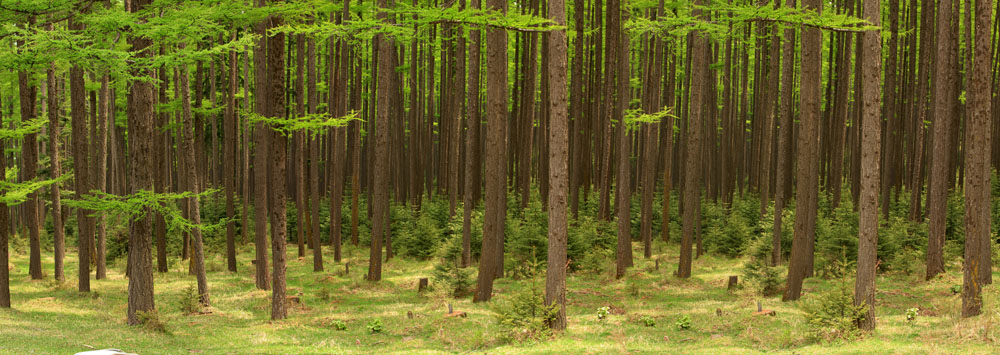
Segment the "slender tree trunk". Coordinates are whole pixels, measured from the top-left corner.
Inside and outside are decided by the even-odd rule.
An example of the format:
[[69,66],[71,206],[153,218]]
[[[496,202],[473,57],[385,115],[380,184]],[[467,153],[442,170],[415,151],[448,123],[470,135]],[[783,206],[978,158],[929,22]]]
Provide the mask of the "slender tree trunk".
[[[313,272],[320,272],[324,269],[323,264],[322,245],[320,235],[320,221],[319,214],[320,196],[324,193],[320,190],[319,167],[321,145],[319,136],[309,138],[310,155],[309,174],[309,181],[311,193],[310,213],[311,231],[313,251]],[[317,114],[318,99],[317,82],[318,74],[316,60],[317,56],[315,39],[311,37],[307,40],[307,76],[308,114]]]
[[[136,81],[131,84],[127,105],[128,126],[130,143],[128,156],[131,160],[131,193],[152,189],[151,144],[153,136],[153,84],[145,81]],[[155,312],[153,292],[153,273],[151,255],[151,216],[148,210],[142,217],[132,221],[129,242],[130,248],[128,313],[128,324],[136,325],[142,322],[140,312]],[[86,141],[82,138],[86,132],[82,109],[84,105],[82,101],[83,87],[82,69],[77,69],[76,81],[71,73],[72,92],[80,94],[80,102],[72,104],[74,115],[73,119],[74,149],[80,152],[74,159],[75,163],[78,191],[88,191],[84,188],[87,169],[79,170],[87,165],[85,153]],[[147,49],[153,41],[149,38],[137,36],[130,39],[132,51],[139,59],[147,59],[152,55]],[[141,12],[151,4],[151,0],[133,0],[128,10],[133,13]],[[132,76],[144,76],[150,73],[145,69],[133,69]],[[85,211],[78,211],[78,221],[84,220]],[[85,263],[81,260],[81,276],[86,276],[83,271]],[[77,125],[77,108],[81,109],[78,117],[81,124]],[[80,240],[90,240],[81,235]]]
[[[29,273],[32,280],[43,279],[43,273],[41,267],[41,256],[38,215],[38,202],[37,193],[30,193],[23,205],[24,221],[27,225],[29,240]],[[20,96],[20,108],[22,121],[36,119],[37,109],[35,103],[37,96],[37,89],[31,82],[31,74],[23,70],[18,72]],[[22,181],[30,181],[36,177],[38,154],[37,133],[31,133],[24,136],[21,149],[22,153]]]
[[[504,227],[506,215],[506,180],[507,92],[507,32],[500,28],[489,28],[486,35],[487,59],[487,128],[485,157],[486,173],[485,211],[483,239],[476,293],[474,300],[479,303],[491,300],[494,279],[501,277],[504,255]],[[486,8],[506,14],[507,10],[507,2],[503,0],[487,0]]]
[[[196,195],[187,199],[190,220],[195,226],[191,229],[194,273],[196,277],[201,304],[208,306],[210,302],[204,259],[204,251],[201,228],[199,226],[201,222],[199,198],[197,194],[201,193],[195,156],[195,144],[194,129],[192,120],[190,86],[188,80],[189,76],[187,64],[180,64],[180,80],[177,84],[181,92],[183,121],[184,157],[188,169],[182,173],[187,174],[188,191]],[[186,44],[180,43],[179,49],[184,50]]]
[[[269,198],[268,194],[269,144],[271,133],[263,123],[257,122],[254,128],[254,179],[255,265],[255,283],[257,288],[263,290],[270,290],[270,280],[268,272],[268,212]],[[265,33],[268,27],[268,20],[264,20],[256,25],[255,32],[261,37],[254,50],[255,84],[254,96],[255,100],[254,112],[260,115],[265,116],[270,114],[268,98],[270,94],[266,57],[268,41]],[[257,7],[266,6],[266,0],[257,0]]]
[[[9,263],[9,244],[10,212],[7,203],[0,203],[0,308],[11,308],[10,289],[10,271],[7,266]],[[0,171],[6,171],[7,166],[5,149],[8,144],[0,139]],[[0,127],[4,127],[3,122],[3,109],[0,110]],[[4,176],[0,176],[0,181],[6,181],[6,173]],[[4,107],[0,102],[0,108]]]
[[[694,32],[691,37],[691,65],[689,69],[691,84],[689,88],[691,112],[688,116],[685,166],[683,207],[683,229],[680,254],[677,276],[683,278],[691,277],[692,251],[692,244],[697,231],[700,212],[702,159],[701,155],[702,137],[702,122],[707,115],[703,111],[704,107],[705,85],[714,85],[714,83],[705,83],[710,50],[707,37],[699,32]],[[693,12],[694,17],[702,17],[702,11],[698,9]]]
[[[871,30],[863,33],[862,40],[859,45],[863,46],[863,71],[863,106],[861,166],[861,181],[858,210],[859,218],[859,235],[857,269],[854,301],[855,305],[865,305],[867,309],[866,315],[858,324],[861,329],[870,331],[875,328],[875,310],[878,226],[878,205],[880,181],[881,130],[882,126],[880,101],[882,97],[881,84],[882,39],[880,30]],[[873,26],[881,26],[881,5],[879,0],[863,0],[863,16]]]
[[[822,34],[819,28],[803,27],[802,32],[802,60],[800,96],[800,132],[798,137],[797,158],[797,179],[798,183],[794,232],[787,282],[787,288],[783,296],[783,301],[796,300],[801,296],[802,281],[811,271],[815,222],[818,188],[818,149],[817,145],[820,114],[821,66],[822,56],[821,50]],[[814,10],[821,13],[821,5],[818,0],[803,1],[803,7],[809,11]]]
[[990,83],[990,71],[991,39],[990,35],[992,6],[992,0],[976,0],[975,50],[968,94],[970,115],[966,125],[967,153],[965,161],[965,220],[966,232],[962,312],[963,318],[978,315],[982,312],[982,302],[981,287],[990,282],[992,269],[991,258],[990,206],[991,194],[990,158],[991,136],[989,129],[989,121],[991,117],[991,101],[993,93]]
[[[478,148],[479,136],[479,127],[481,123],[480,106],[480,64],[481,32],[477,29],[472,29],[470,33],[470,39],[468,69],[467,91],[466,127],[467,137],[465,141],[466,147],[466,162],[464,200],[462,253],[460,263],[460,267],[467,267],[472,265],[471,246],[471,231],[472,227],[471,220],[472,212],[478,202],[475,195],[481,188],[479,176],[480,165]],[[471,7],[477,10],[481,8],[481,0],[472,0]]]
[[[235,204],[234,197],[238,184],[238,176],[236,168],[237,158],[237,141],[236,92],[238,80],[237,73],[237,53],[234,51],[229,53],[228,80],[225,112],[223,126],[224,141],[223,154],[223,170],[221,177],[224,181],[224,187],[226,191],[226,216],[228,220],[226,224],[226,244],[227,266],[229,272],[237,273],[237,268],[235,240]],[[232,40],[236,41],[236,33],[233,29]],[[242,228],[246,228],[245,224]]]
[[[375,132],[375,158],[373,194],[372,206],[373,210],[372,225],[372,238],[367,281],[380,281],[382,268],[382,246],[383,238],[387,238],[391,232],[389,226],[389,158],[389,148],[388,144],[390,106],[393,87],[392,77],[394,69],[392,52],[395,40],[381,33],[376,38],[379,53],[377,97],[378,101],[376,109],[377,114]],[[377,16],[380,21],[389,22],[389,17],[386,12],[380,12]],[[389,7],[389,0],[378,0],[380,8]]]
[[[55,71],[55,66],[53,62],[47,71],[48,96],[47,98],[49,125],[49,146],[51,150],[50,156],[51,178],[56,179],[61,175],[60,148],[60,131],[58,97],[59,91],[56,84]],[[57,281],[62,282],[66,280],[63,270],[63,262],[65,255],[65,241],[62,214],[62,209],[59,183],[52,185],[51,197],[52,201],[54,261],[54,276]]]
[[[287,138],[282,134],[272,131],[269,156],[272,172],[270,179],[270,206],[268,210],[273,231],[271,240],[273,257],[271,311],[271,320],[285,319],[287,315],[286,292],[286,189],[286,158]],[[268,117],[276,118],[285,116],[285,96],[277,93],[285,93],[285,35],[281,32],[268,36],[266,79],[266,83],[269,87]],[[268,18],[268,29],[283,26],[283,19],[279,16],[273,15]],[[267,0],[258,0],[262,2]]]
[[938,10],[937,33],[937,65],[934,81],[934,120],[932,124],[934,132],[930,178],[930,185],[927,198],[929,214],[926,276],[928,280],[944,271],[943,252],[945,237],[950,147],[948,137],[951,127],[954,123],[952,119],[952,109],[955,104],[955,98],[952,91],[956,79],[951,68],[955,64],[949,49],[951,41],[956,40],[951,23],[953,15],[951,0],[940,0]]
[[[172,167],[168,165],[169,157],[173,147],[168,147],[167,136],[171,133],[165,128],[170,124],[169,113],[161,112],[157,118],[158,122],[154,122],[155,128],[153,147],[153,156],[157,172],[154,176],[154,192],[163,194],[169,190],[167,179]],[[166,230],[166,224],[165,217],[159,213],[154,216],[154,229],[157,252],[157,271],[161,273],[168,272]],[[169,101],[167,94],[170,81],[165,64],[158,69],[158,78],[162,82],[159,86],[158,100],[161,104]],[[107,98],[103,92],[107,87],[108,82],[102,82],[102,92],[101,102],[103,119],[107,119]],[[160,54],[165,55],[165,46],[161,46]]]
[[[550,56],[546,70],[551,98],[549,102],[550,117],[549,138],[549,180],[550,186],[548,198],[548,248],[545,301],[547,305],[558,304],[558,313],[548,322],[551,328],[559,330],[566,328],[567,218],[567,200],[569,156],[569,136],[566,106],[567,99],[566,84],[568,46],[565,30],[557,30],[548,33],[547,47]],[[548,15],[556,25],[566,26],[565,4],[563,0],[549,0],[548,5]]]
[[[792,185],[793,181],[789,178],[792,167],[791,153],[793,126],[794,121],[792,104],[793,96],[793,85],[794,65],[793,58],[795,50],[795,30],[791,28],[785,28],[783,38],[783,59],[781,91],[781,118],[778,141],[778,158],[776,179],[775,198],[772,244],[771,265],[775,266],[779,264],[781,260],[782,218],[786,200],[790,198],[786,185]],[[787,0],[786,7],[794,8],[795,0]]]

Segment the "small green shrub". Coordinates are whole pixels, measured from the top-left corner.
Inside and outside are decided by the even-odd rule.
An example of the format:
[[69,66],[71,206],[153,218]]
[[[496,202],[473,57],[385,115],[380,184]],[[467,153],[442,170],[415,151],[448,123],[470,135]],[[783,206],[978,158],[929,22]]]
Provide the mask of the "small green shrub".
[[905,314],[907,322],[908,321],[912,321],[916,319],[919,314],[919,309],[917,308],[911,308],[907,309]]
[[644,316],[640,318],[640,323],[641,321],[643,325],[647,327],[653,327],[657,326],[655,320],[651,317],[648,316]]
[[346,331],[347,329],[347,323],[341,320],[334,320],[332,323],[333,328],[338,331]]
[[600,248],[595,248],[588,252],[579,264],[579,270],[596,274],[600,274],[605,272],[613,259],[614,255],[614,251],[610,249]]
[[446,259],[442,259],[435,266],[432,276],[436,285],[443,285],[444,289],[453,297],[458,298],[467,295],[474,283],[471,276],[473,271],[468,268],[460,268],[456,265],[455,261],[451,261]]
[[507,296],[499,298],[492,308],[495,318],[502,329],[501,337],[506,340],[515,342],[532,341],[539,341],[551,337],[552,333],[547,323],[559,313],[558,305],[554,303],[550,306],[545,305],[543,293],[537,287],[528,287],[516,291]]
[[[379,319],[373,319],[373,320],[369,322],[366,326],[367,330],[372,334],[379,334],[383,332],[384,330],[384,326],[383,322]],[[345,328],[346,330],[346,326],[345,324]]]
[[607,319],[610,314],[610,308],[606,306],[597,309],[597,317],[599,321],[603,321]]
[[801,307],[808,325],[807,336],[812,339],[822,341],[831,341],[839,339],[855,339],[862,333],[856,325],[865,319],[867,306],[863,304],[859,305],[854,304],[853,292],[848,281],[849,270],[853,270],[853,263],[843,258],[835,263],[835,267],[840,275],[840,280],[837,288],[820,294],[814,299],[802,303]]
[[159,315],[155,310],[147,312],[145,311],[137,311],[136,315],[143,329],[149,331],[159,333],[168,333],[166,323],[160,320]]
[[200,296],[195,285],[190,283],[182,292],[178,301],[178,307],[183,314],[191,314],[199,312],[202,307],[200,300]]
[[689,315],[685,314],[675,321],[675,325],[678,330],[690,330],[692,327],[692,323],[691,319]]
[[746,287],[750,287],[752,292],[765,296],[772,296],[779,293],[784,280],[782,278],[778,268],[769,266],[763,259],[753,259],[744,265],[744,278]]

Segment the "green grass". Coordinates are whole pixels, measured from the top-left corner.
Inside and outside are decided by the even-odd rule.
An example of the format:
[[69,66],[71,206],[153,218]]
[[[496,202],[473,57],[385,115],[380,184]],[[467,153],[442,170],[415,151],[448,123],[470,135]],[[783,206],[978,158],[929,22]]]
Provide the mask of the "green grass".
[[[394,259],[386,262],[381,283],[363,281],[367,266],[367,249],[346,248],[345,259],[351,263],[351,275],[343,275],[344,264],[333,264],[331,255],[325,256],[327,272],[313,274],[311,257],[296,259],[293,247],[288,256],[288,295],[299,295],[302,304],[291,308],[287,321],[269,321],[269,292],[254,289],[251,247],[241,248],[238,274],[227,273],[223,256],[209,253],[208,266],[212,305],[205,314],[186,315],[181,312],[182,293],[196,281],[186,273],[186,263],[175,261],[168,273],[155,275],[156,303],[160,318],[166,325],[166,334],[126,325],[127,282],[122,261],[109,265],[109,279],[92,282],[92,294],[76,292],[76,253],[67,254],[67,283],[57,284],[51,279],[51,253],[42,256],[48,279],[31,282],[27,274],[28,255],[12,255],[12,309],[0,310],[0,354],[28,352],[64,354],[111,347],[141,354],[221,353],[226,354],[332,354],[459,353],[522,354],[574,353],[585,354],[628,353],[739,354],[767,352],[809,354],[844,353],[997,353],[1000,334],[1000,294],[995,286],[986,287],[985,315],[965,321],[959,317],[961,300],[948,289],[962,280],[956,264],[943,277],[926,283],[917,275],[881,275],[878,279],[878,330],[859,340],[819,343],[806,340],[806,324],[796,303],[782,303],[778,297],[762,298],[740,291],[731,294],[724,288],[727,275],[740,275],[741,260],[704,256],[694,262],[693,277],[686,281],[669,275],[677,266],[677,245],[657,244],[655,257],[661,259],[659,271],[652,260],[643,259],[637,243],[635,266],[622,281],[608,274],[571,274],[568,281],[569,328],[551,339],[532,343],[505,344],[488,304],[474,304],[468,299],[450,299],[442,290],[421,294],[416,293],[418,277],[430,277],[433,262]],[[543,281],[497,280],[495,298],[524,287],[542,287]],[[803,300],[836,286],[836,281],[813,278],[805,283]],[[386,325],[382,334],[370,334],[365,325],[378,318]],[[752,315],[758,301],[778,314],[774,317]],[[448,304],[469,314],[467,318],[444,317]],[[691,330],[678,330],[674,322],[688,314],[692,325]],[[912,322],[905,321],[906,308],[920,307],[921,315]],[[597,320],[597,308],[610,305],[612,313],[606,321]],[[335,331],[335,321],[346,322],[347,331]],[[654,318],[656,327],[646,327],[640,319]]]

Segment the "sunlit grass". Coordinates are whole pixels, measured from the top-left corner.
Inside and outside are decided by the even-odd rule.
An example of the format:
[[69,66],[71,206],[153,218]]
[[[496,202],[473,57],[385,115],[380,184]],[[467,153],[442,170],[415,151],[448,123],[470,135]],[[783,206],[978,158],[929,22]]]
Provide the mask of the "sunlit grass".
[[[431,276],[434,262],[396,259],[386,262],[381,283],[365,282],[367,250],[348,246],[344,258],[350,262],[350,274],[344,275],[344,265],[332,263],[332,255],[325,255],[325,273],[312,273],[311,253],[300,259],[290,247],[288,262],[288,295],[300,297],[300,304],[291,306],[288,320],[270,322],[270,291],[255,290],[253,279],[252,248],[242,247],[236,274],[226,272],[222,255],[209,254],[209,277],[212,305],[201,314],[183,315],[178,304],[185,289],[195,283],[184,262],[174,262],[169,273],[155,275],[156,303],[160,319],[166,323],[166,334],[126,326],[127,282],[120,263],[112,263],[107,280],[93,280],[90,295],[76,292],[76,253],[67,254],[67,282],[60,284],[51,280],[51,253],[43,256],[47,279],[32,282],[27,275],[28,255],[13,255],[12,293],[14,309],[0,311],[0,353],[71,353],[97,348],[117,348],[141,354],[217,353],[250,354],[294,353],[299,354],[434,354],[464,352],[499,354],[601,354],[614,353],[647,354],[797,353],[801,354],[872,353],[996,353],[1000,329],[1000,294],[994,286],[986,287],[984,316],[963,320],[960,315],[961,298],[949,289],[962,281],[960,271],[953,264],[943,277],[924,282],[919,275],[889,274],[878,277],[878,331],[859,340],[817,344],[806,339],[806,324],[796,302],[784,303],[777,296],[764,298],[746,292],[725,290],[728,275],[741,275],[742,261],[706,255],[695,261],[692,279],[675,278],[677,245],[657,244],[658,269],[653,259],[644,259],[637,243],[635,265],[624,279],[616,280],[609,272],[571,274],[568,279],[569,328],[552,339],[533,343],[508,344],[503,341],[489,304],[473,304],[470,298],[452,299],[439,289],[417,294],[417,279]],[[496,298],[526,287],[544,288],[544,281],[500,279],[495,286]],[[805,281],[803,300],[835,287],[839,281],[816,278]],[[379,318],[386,325],[383,334],[368,334],[366,323]],[[691,330],[679,330],[674,323],[686,314],[691,320]],[[444,317],[449,305],[468,314],[467,318]],[[777,313],[774,317],[752,315],[758,304]],[[604,321],[597,320],[597,308],[611,306],[612,314]],[[922,314],[912,321],[906,321],[905,309],[918,307]],[[655,327],[647,327],[639,320],[646,316],[656,321]],[[347,331],[334,330],[334,321],[346,322]]]

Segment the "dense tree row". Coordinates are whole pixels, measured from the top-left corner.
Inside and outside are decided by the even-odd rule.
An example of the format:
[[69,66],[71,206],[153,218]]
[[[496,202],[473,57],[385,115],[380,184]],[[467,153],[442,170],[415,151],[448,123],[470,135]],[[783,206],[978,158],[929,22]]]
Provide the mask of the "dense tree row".
[[[254,243],[255,287],[272,291],[271,319],[286,318],[286,244],[293,241],[299,257],[312,257],[315,272],[325,271],[324,247],[333,249],[333,263],[342,262],[342,244],[371,240],[367,280],[380,281],[383,260],[394,257],[391,206],[406,205],[418,212],[427,199],[445,197],[451,218],[463,220],[460,267],[479,266],[476,301],[490,301],[494,280],[505,276],[505,227],[509,205],[525,209],[536,194],[548,211],[546,303],[563,305],[551,327],[565,328],[567,229],[584,212],[580,205],[596,198],[596,219],[617,222],[616,277],[627,277],[635,238],[650,259],[654,236],[680,243],[677,277],[692,277],[692,260],[704,254],[701,221],[703,204],[730,205],[735,196],[758,195],[761,215],[774,210],[769,264],[789,263],[784,301],[801,297],[803,279],[814,275],[817,209],[821,197],[836,207],[848,199],[858,212],[856,304],[868,306],[863,328],[873,329],[879,224],[888,220],[890,206],[909,196],[908,219],[927,222],[926,279],[943,272],[948,193],[965,193],[964,316],[981,313],[980,287],[991,282],[990,175],[1000,164],[1000,113],[997,109],[1000,54],[992,45],[1000,36],[992,2],[866,0],[685,3],[658,1],[388,1],[257,0],[252,4],[227,1],[21,1],[0,4],[2,81],[3,151],[0,166],[8,171],[0,213],[0,264],[7,263],[8,235],[28,236],[31,278],[42,279],[41,240],[52,237],[56,278],[62,282],[67,235],[77,238],[80,292],[89,292],[92,263],[98,280],[107,276],[108,238],[127,235],[130,325],[153,310],[153,271],[167,272],[170,258],[189,260],[203,305],[211,301],[204,254],[224,251],[229,272],[236,272],[238,246]],[[202,203],[215,197],[225,200],[225,219],[203,220]],[[224,228],[226,250],[206,250],[204,232]],[[10,307],[7,268],[0,268],[0,306]],[[782,250],[782,229],[795,231],[790,250]],[[794,205],[794,226],[782,225],[783,211]],[[362,237],[358,220],[367,214],[371,233]],[[472,221],[480,203],[485,208],[481,226]],[[179,256],[167,240],[182,234]],[[670,235],[671,220],[680,220],[681,236]],[[476,230],[482,230],[482,247],[472,245]],[[632,237],[632,218],[640,219],[637,238]],[[633,216],[632,198],[640,199],[639,216]],[[48,217],[54,233],[44,235]]]

